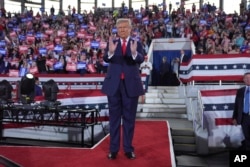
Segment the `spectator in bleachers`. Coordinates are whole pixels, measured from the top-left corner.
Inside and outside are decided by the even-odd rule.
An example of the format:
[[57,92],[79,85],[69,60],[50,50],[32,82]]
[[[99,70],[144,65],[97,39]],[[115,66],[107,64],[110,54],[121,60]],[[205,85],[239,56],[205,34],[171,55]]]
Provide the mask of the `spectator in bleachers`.
[[80,57],[78,61],[77,66],[78,73],[82,74],[82,75],[87,73],[88,60],[86,54],[84,50],[80,55]]
[[46,61],[46,57],[40,54],[38,56],[37,54],[36,62],[38,69],[39,73],[44,74],[48,73],[47,72]]
[[4,56],[1,57],[2,60],[0,60],[0,74],[6,74],[10,71],[9,70],[11,67],[10,59],[8,57]]
[[244,40],[245,40],[243,36],[243,34],[239,33],[236,34],[237,38],[236,36],[234,44],[239,48],[242,47],[243,43],[244,45]]

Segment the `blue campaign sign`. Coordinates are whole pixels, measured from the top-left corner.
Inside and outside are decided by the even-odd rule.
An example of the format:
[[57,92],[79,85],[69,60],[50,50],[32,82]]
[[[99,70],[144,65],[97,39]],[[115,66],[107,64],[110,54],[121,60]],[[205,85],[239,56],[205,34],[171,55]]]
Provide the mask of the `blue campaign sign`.
[[56,45],[54,49],[54,51],[61,52],[63,51],[63,46],[61,45]]
[[86,62],[78,62],[77,65],[77,69],[86,69]]
[[125,7],[123,13],[126,14],[127,14],[129,10],[127,9],[129,8]]
[[15,27],[12,29],[16,32],[22,31],[21,30],[21,29],[17,27]]
[[27,22],[27,18],[22,18],[21,21],[24,22],[22,23]]
[[134,41],[140,41],[140,37],[138,36],[136,36],[132,38]]
[[34,19],[32,17],[28,17],[27,20],[28,21],[32,21]]
[[81,28],[86,29],[88,28],[88,25],[83,24],[82,23]]
[[250,25],[247,25],[245,28],[245,30],[250,30]]
[[17,23],[17,18],[12,18],[12,22],[15,23]]
[[206,25],[207,23],[207,21],[205,20],[200,20],[200,24],[202,25]]
[[83,19],[83,15],[79,14],[77,15],[79,20],[82,19]]
[[117,28],[112,28],[112,32],[113,34],[117,33]]
[[140,11],[137,9],[135,9],[134,12],[137,13]]
[[30,32],[27,32],[27,36],[33,36],[33,32],[32,31],[28,31]]
[[68,31],[68,33],[67,33],[69,37],[74,37],[75,36],[75,32],[73,31]]
[[238,24],[240,24],[240,26],[245,26],[246,24],[246,22],[242,22]]
[[0,42],[0,47],[5,47],[6,46],[6,42],[3,40],[1,41]]
[[0,48],[0,55],[5,55],[6,54],[6,50],[4,48]]
[[11,22],[7,24],[8,28],[13,28],[14,26]]
[[141,19],[142,17],[141,13],[140,13],[136,15],[136,18]]
[[21,40],[26,40],[26,36],[24,35],[20,35],[17,37]]
[[39,39],[42,38],[42,33],[39,32],[34,36]]
[[92,41],[91,44],[91,48],[93,48],[98,49],[100,45],[100,43],[96,41]]
[[74,29],[75,29],[75,24],[74,23],[70,23],[69,26],[69,28]]
[[170,21],[169,18],[167,18],[164,20],[165,24],[166,24]]
[[54,64],[54,69],[59,70],[59,69],[63,69],[63,65],[62,62],[58,61]]
[[148,25],[149,24],[149,20],[144,20],[143,23],[144,25]]
[[39,53],[42,54],[46,54],[47,53],[47,49],[45,48],[39,48]]
[[158,24],[160,22],[158,20],[154,20],[153,22],[154,24]]
[[44,8],[40,8],[41,13],[42,12],[45,12],[45,9]]

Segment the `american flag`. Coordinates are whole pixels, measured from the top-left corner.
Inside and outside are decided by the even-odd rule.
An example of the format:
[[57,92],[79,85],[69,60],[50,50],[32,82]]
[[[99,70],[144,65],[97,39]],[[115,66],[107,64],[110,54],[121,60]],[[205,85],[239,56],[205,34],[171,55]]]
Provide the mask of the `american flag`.
[[211,117],[214,117],[214,126],[225,125],[232,125],[232,116],[234,104],[235,97],[236,93],[236,89],[226,89],[228,90],[223,89],[221,90],[202,90],[200,91],[201,95],[201,99],[203,104],[203,110],[205,115],[211,115]]
[[240,146],[243,139],[244,138],[241,130],[241,126],[234,126],[232,123],[232,118],[234,106],[236,91],[238,90],[234,89],[219,89],[217,90],[201,90],[200,93],[201,97],[201,101],[203,105],[203,126],[208,132],[208,145],[211,147],[236,147]]
[[240,54],[242,55],[236,54],[223,54],[219,55],[194,55],[191,60],[187,63],[182,63],[180,67],[180,78],[182,82],[199,81],[221,81],[219,80],[226,81],[242,81],[242,77],[245,72],[249,70],[250,70],[250,56],[245,54]]

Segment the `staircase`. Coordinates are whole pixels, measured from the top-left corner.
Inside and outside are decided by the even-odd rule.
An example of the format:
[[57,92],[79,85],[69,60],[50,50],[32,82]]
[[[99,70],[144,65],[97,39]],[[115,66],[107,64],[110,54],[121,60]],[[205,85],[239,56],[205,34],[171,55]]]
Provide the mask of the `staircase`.
[[169,123],[171,130],[171,132],[175,154],[196,154],[195,134],[193,130],[193,126],[192,122],[187,119],[187,111],[186,107],[185,96],[181,95],[183,90],[183,86],[172,86],[156,87],[150,86],[148,89],[148,93],[145,94],[144,99],[140,98],[140,103],[138,106],[137,118],[152,119],[166,119]]

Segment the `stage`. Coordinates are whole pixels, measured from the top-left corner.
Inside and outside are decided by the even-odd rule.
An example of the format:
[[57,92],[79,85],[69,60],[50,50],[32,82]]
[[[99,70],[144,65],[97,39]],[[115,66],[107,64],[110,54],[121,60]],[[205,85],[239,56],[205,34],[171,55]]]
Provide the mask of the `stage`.
[[24,146],[3,146],[5,145],[0,146],[0,154],[22,166],[29,167],[34,167],[32,166],[40,167],[49,166],[53,167],[57,167],[61,166],[68,167],[74,166],[76,167],[85,166],[98,167],[103,165],[112,167],[121,166],[140,166],[149,167],[153,166],[162,167],[175,167],[176,165],[172,142],[170,129],[168,121],[164,121],[146,120],[148,121],[141,120],[137,120],[136,124],[134,140],[135,151],[137,158],[134,160],[128,160],[124,155],[123,150],[120,151],[116,160],[108,160],[107,157],[109,141],[109,135],[107,135],[101,140],[92,147],[90,148],[72,148],[58,147]]

